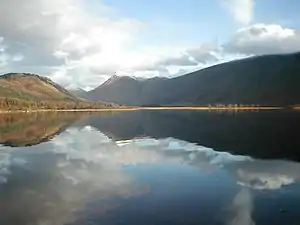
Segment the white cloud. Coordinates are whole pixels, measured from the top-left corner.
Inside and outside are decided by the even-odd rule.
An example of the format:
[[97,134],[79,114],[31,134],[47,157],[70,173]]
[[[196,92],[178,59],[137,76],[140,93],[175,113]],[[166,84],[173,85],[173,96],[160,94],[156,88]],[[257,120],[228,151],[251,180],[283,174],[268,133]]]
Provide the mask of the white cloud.
[[300,51],[300,31],[289,28],[285,28],[279,25],[275,24],[255,24],[238,30],[231,40],[226,44],[224,46],[225,51],[232,53],[238,53],[248,55],[278,54],[279,53],[289,53],[293,52]]
[[251,22],[253,18],[254,4],[254,0],[224,0],[225,5],[233,16],[236,22],[242,25],[246,25],[250,23]]
[[213,43],[206,43],[204,44],[190,48],[189,48],[186,50],[187,54],[191,57],[197,62],[203,64],[214,62],[218,60],[217,53],[220,51],[219,46]]
[[198,64],[213,60],[212,49],[184,46],[179,47],[169,46],[146,46],[137,48],[139,33],[147,27],[139,21],[129,18],[112,18],[109,13],[113,10],[101,3],[97,3],[97,14],[87,11],[85,1],[79,0],[34,0],[25,2],[21,0],[2,0],[0,4],[0,30],[6,45],[5,54],[1,53],[0,60],[1,71],[33,72],[48,76],[57,82],[65,86],[94,87],[101,83],[116,71],[120,74],[142,76],[170,75],[171,67],[178,67],[177,71],[189,67],[198,68]]
[[124,75],[142,77],[169,76],[172,74],[177,74],[172,71],[174,67],[176,72],[181,69],[192,71],[199,67],[199,64],[205,64],[211,61],[215,61],[216,57],[210,48],[203,47],[199,46],[186,48],[182,47],[174,48],[176,47],[159,46],[161,47],[153,46],[145,47],[138,50],[124,51],[119,51],[115,54],[108,54],[101,52],[82,57],[81,59],[68,61],[68,65],[62,70],[60,70],[60,76],[55,75],[51,77],[60,83],[68,77],[69,77],[69,82],[74,82],[78,84],[77,86],[83,83],[92,87],[98,86],[101,83],[116,72],[120,75]]
[[[176,76],[218,63],[227,59],[234,60],[236,55],[243,56],[276,53],[282,53],[300,50],[299,35],[298,31],[276,25],[257,24],[239,29],[233,38],[223,46],[224,50],[214,43],[209,43],[180,46],[168,46],[164,45],[148,46],[140,46],[139,35],[147,28],[146,24],[131,18],[119,18],[109,13],[113,10],[100,2],[97,3],[97,13],[90,13],[86,7],[87,2],[82,0],[33,0],[29,1],[15,0],[1,0],[0,5],[0,73],[9,72],[30,72],[48,76],[56,82],[64,86],[70,86],[90,89],[99,85],[116,72],[121,75],[125,75],[145,77],[162,76]],[[246,0],[227,0],[226,4],[238,22],[242,24],[247,24],[251,22],[253,15],[254,1]]]
[[[37,67],[30,72],[40,73],[39,66],[52,67],[51,71],[58,70],[53,76],[56,77],[58,82],[62,79],[66,81],[67,79],[59,76],[59,74],[73,78],[67,71],[75,71],[77,67],[82,71],[83,66],[87,72],[95,64],[101,62],[101,65],[105,67],[107,63],[122,59],[118,56],[120,52],[124,58],[124,50],[135,38],[136,32],[142,27],[142,23],[136,20],[124,18],[116,19],[110,19],[106,12],[107,7],[98,3],[97,6],[100,10],[100,16],[86,12],[84,5],[86,2],[79,0],[56,0],[52,1],[42,0],[33,0],[29,2],[25,2],[20,0],[5,0],[0,2],[0,26],[1,34],[6,42],[7,46],[6,50],[7,54],[15,55],[12,60],[20,63],[18,65],[6,64],[8,70],[20,70],[17,68],[30,68]],[[92,73],[86,73],[79,76],[92,76]],[[52,75],[50,71],[44,75]],[[65,74],[61,73],[64,69]]]

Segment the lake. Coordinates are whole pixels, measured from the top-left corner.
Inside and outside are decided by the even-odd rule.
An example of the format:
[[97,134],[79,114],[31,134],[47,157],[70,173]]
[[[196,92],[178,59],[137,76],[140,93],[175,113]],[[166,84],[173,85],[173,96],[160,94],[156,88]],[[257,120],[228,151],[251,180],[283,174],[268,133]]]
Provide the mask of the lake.
[[137,224],[153,225],[178,224],[231,225],[300,224],[300,162],[299,136],[300,113],[293,111],[227,112],[171,111],[148,111],[101,113],[42,113],[4,114],[0,115],[0,225],[92,225]]

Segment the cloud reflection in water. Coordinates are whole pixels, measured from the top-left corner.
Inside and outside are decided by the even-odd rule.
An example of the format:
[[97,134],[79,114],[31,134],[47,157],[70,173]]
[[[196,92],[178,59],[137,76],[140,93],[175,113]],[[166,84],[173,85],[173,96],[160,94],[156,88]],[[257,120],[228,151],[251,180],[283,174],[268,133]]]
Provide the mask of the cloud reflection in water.
[[97,213],[102,213],[115,207],[114,203],[110,204],[108,200],[114,198],[126,198],[142,194],[148,191],[146,187],[141,186],[132,175],[124,171],[123,167],[130,165],[165,163],[178,163],[204,170],[225,170],[236,180],[236,184],[240,186],[240,190],[231,203],[232,216],[227,224],[254,224],[251,216],[253,208],[252,190],[274,190],[298,181],[300,177],[300,167],[298,163],[276,160],[256,160],[246,156],[237,156],[224,152],[217,152],[212,149],[172,138],[158,140],[150,138],[137,139],[113,142],[100,132],[89,126],[82,128],[70,128],[49,142],[28,148],[18,148],[0,147],[1,152],[0,159],[0,211],[1,217],[0,222],[12,224],[28,224],[33,225],[38,224],[57,225],[75,222],[83,216],[88,204],[94,201],[103,202],[97,209]]

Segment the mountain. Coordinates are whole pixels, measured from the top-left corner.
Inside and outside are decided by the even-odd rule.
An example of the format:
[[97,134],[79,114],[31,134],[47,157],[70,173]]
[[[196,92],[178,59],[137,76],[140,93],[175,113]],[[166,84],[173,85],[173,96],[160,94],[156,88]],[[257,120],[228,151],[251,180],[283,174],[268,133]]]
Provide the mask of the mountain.
[[31,109],[66,109],[99,108],[99,107],[103,108],[112,107],[112,105],[110,104],[98,102],[96,103],[76,97],[64,88],[47,78],[37,75],[33,74],[17,73],[11,73],[0,76],[0,109],[10,110]]
[[70,89],[68,90],[70,93],[78,98],[85,99],[87,99],[87,91],[84,90],[80,88],[76,88],[78,89]]
[[[132,77],[126,76],[118,76],[114,75],[109,79],[97,88],[88,92],[86,98],[95,101],[101,100],[108,102],[113,102],[118,104],[131,105],[143,105],[143,104],[151,101],[153,93],[153,90],[159,88],[164,81],[168,80],[168,78],[161,77],[157,77],[148,79],[137,79]],[[160,92],[163,90],[159,90]]]
[[78,99],[71,94],[65,89],[52,81],[48,78],[33,74],[15,73],[11,73],[0,76],[0,96],[2,97],[15,98],[27,100],[62,100],[73,101]]
[[197,105],[220,104],[248,104],[271,105],[282,106],[300,104],[300,53],[293,54],[258,56],[230,62],[217,65],[207,68],[185,75],[170,79],[157,78],[146,80],[139,80],[128,77],[113,77],[109,80],[92,91],[88,92],[88,98],[94,100],[98,100],[130,105]]

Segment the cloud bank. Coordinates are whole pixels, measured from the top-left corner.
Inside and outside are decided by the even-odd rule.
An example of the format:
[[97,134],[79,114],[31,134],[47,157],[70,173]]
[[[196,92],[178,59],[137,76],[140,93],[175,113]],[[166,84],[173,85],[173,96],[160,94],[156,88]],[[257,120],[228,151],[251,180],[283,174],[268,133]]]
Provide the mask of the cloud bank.
[[296,52],[300,51],[300,31],[295,29],[287,28],[281,26],[276,24],[255,24],[253,25],[239,29],[236,33],[228,43],[224,45],[225,51],[232,53],[238,53],[246,55],[261,55],[268,54],[289,53]]
[[175,46],[164,43],[153,45],[142,45],[144,32],[147,28],[147,24],[134,18],[114,16],[114,9],[99,1],[93,12],[88,8],[87,1],[79,0],[55,0],[51,1],[41,0],[24,1],[20,0],[2,0],[0,4],[0,73],[15,72],[27,72],[36,73],[47,76],[65,87],[78,87],[90,89],[99,85],[116,72],[120,75],[125,75],[142,77],[165,76],[176,76],[215,64],[237,58],[236,54],[243,56],[293,52],[300,50],[299,31],[291,28],[281,26],[277,24],[266,24],[260,23],[252,24],[254,15],[254,0],[224,0],[227,8],[241,27],[229,40],[219,44],[209,40],[205,42],[188,44]]

